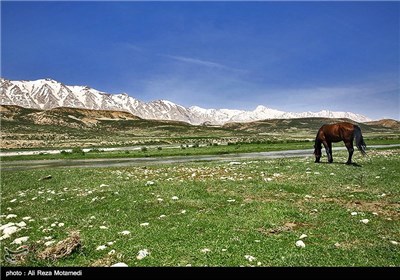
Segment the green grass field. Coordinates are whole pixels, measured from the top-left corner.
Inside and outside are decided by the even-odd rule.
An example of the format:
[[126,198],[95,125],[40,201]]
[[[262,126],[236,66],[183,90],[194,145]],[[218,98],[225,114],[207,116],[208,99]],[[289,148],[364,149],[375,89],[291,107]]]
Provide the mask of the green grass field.
[[[400,149],[388,150],[371,150],[364,159],[357,151],[352,159],[361,166],[344,166],[348,153],[344,151],[334,152],[334,164],[313,164],[313,158],[298,158],[233,162],[204,162],[187,164],[121,168],[70,168],[12,172],[4,170],[1,174],[1,247],[1,266],[107,266],[121,261],[131,266],[360,266],[400,266],[400,258]],[[53,249],[73,231],[79,231],[80,246],[63,257],[43,258],[44,251]],[[23,244],[30,250],[14,264],[7,262],[5,248],[16,251]],[[297,247],[296,243],[302,234],[305,248]],[[139,251],[146,250],[150,254],[138,260]],[[4,229],[11,228],[15,231],[8,237],[4,235]],[[51,179],[39,180],[49,175]]]

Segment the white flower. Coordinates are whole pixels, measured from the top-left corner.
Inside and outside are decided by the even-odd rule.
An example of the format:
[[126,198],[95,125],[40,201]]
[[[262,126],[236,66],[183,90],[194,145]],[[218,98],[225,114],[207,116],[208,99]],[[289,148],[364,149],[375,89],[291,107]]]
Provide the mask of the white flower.
[[59,223],[58,226],[60,227],[62,227],[66,224],[62,223]]
[[298,247],[303,248],[305,248],[305,243],[301,240],[297,240],[299,241],[296,241],[295,245]]
[[144,249],[139,251],[137,257],[135,257],[139,260],[140,260],[146,257],[150,254],[147,249]]
[[153,185],[156,183],[152,181],[147,181],[145,185],[148,186]]
[[130,233],[130,231],[126,230],[121,232],[120,233],[120,234],[125,235],[129,235]]
[[162,202],[164,200],[161,198],[157,198],[157,201]]
[[167,216],[165,215],[161,215],[160,214],[159,219],[164,218]]
[[179,213],[184,214],[186,213],[186,210],[183,210]]
[[200,251],[204,253],[211,252],[211,250],[207,248],[202,249]]
[[235,199],[228,199],[227,202],[235,202]]
[[100,188],[104,187],[108,187],[110,185],[102,184],[99,186]]
[[17,201],[17,199],[14,199],[10,201],[12,203]]

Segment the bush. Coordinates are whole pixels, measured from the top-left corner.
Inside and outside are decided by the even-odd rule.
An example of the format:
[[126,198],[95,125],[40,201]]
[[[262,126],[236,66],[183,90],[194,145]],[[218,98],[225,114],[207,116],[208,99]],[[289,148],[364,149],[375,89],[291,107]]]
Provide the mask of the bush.
[[81,149],[83,148],[78,147],[74,147],[72,150],[72,154],[80,154],[84,155],[86,153]]
[[142,147],[141,150],[143,152],[147,152],[148,148],[146,147]]

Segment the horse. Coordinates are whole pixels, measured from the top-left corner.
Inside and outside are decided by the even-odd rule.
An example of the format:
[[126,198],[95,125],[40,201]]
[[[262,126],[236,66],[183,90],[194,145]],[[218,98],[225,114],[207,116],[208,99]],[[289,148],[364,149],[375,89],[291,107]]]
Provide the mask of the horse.
[[352,156],[354,151],[353,144],[354,138],[358,149],[364,157],[366,154],[366,146],[359,126],[348,122],[342,122],[334,124],[326,124],[322,126],[318,131],[315,141],[314,150],[315,159],[315,163],[319,163],[321,156],[321,144],[323,144],[325,148],[328,158],[328,162],[331,163],[333,162],[332,151],[332,142],[338,142],[343,141],[348,151],[349,156],[346,164],[352,164]]

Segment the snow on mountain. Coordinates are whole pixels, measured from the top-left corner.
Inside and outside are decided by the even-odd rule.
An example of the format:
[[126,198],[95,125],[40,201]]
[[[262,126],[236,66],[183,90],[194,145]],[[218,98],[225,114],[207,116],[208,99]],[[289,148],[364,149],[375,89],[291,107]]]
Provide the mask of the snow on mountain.
[[99,91],[87,86],[68,86],[51,79],[42,79],[34,81],[11,81],[0,77],[0,104],[5,105],[18,105],[23,107],[41,109],[49,109],[57,107],[69,107],[102,110],[111,110],[126,111],[145,119],[171,120],[182,121],[197,125],[207,123],[219,125],[229,122],[246,122],[266,119],[281,118],[288,119],[292,118],[315,117],[338,118],[348,118],[358,122],[362,122],[371,121],[367,117],[349,112],[335,112],[324,110],[317,112],[306,112],[298,113],[281,111],[265,107],[261,105],[252,111],[224,109],[206,109],[195,106],[187,108],[166,100],[157,100],[146,103],[129,96],[125,93],[117,94],[111,94]]

